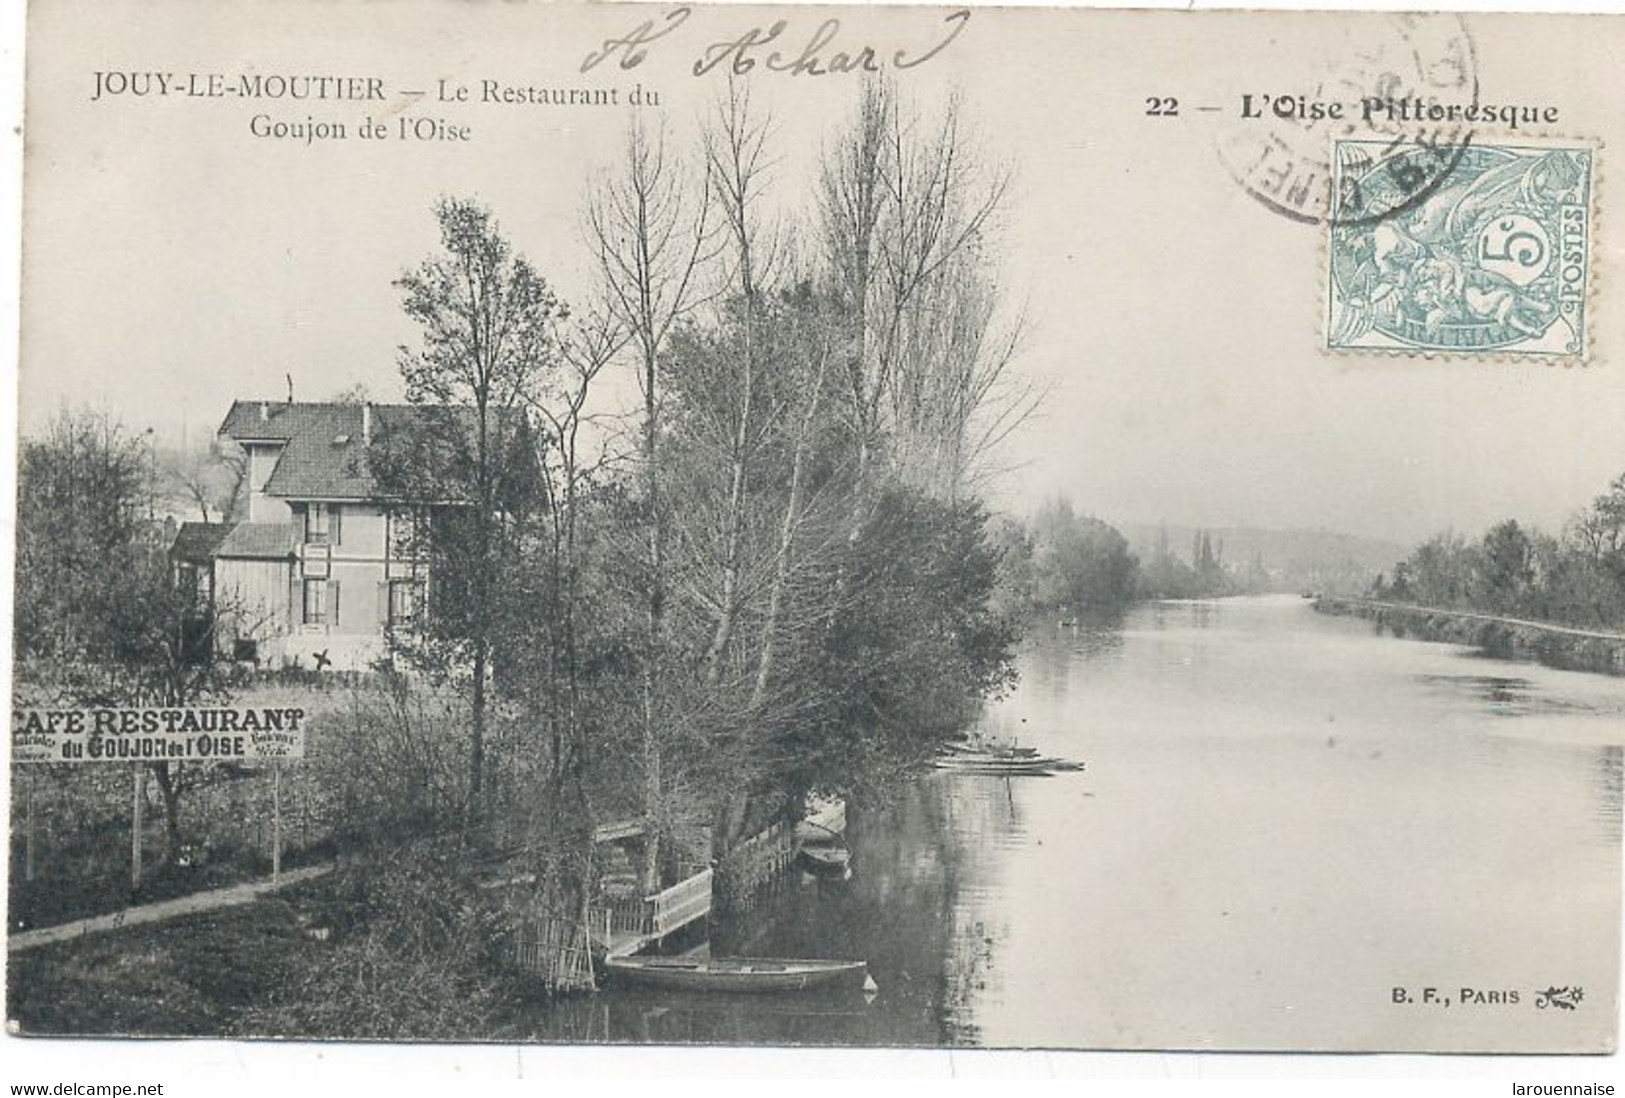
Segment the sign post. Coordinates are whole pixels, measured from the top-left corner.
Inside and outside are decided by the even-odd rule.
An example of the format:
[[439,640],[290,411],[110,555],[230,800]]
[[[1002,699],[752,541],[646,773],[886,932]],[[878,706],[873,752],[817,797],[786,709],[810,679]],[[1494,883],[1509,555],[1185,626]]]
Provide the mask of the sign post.
[[36,854],[37,832],[35,799],[37,781],[33,773],[29,771],[26,783],[25,864],[25,881],[32,882],[36,874]]
[[142,843],[144,788],[145,767],[139,763],[134,767],[133,780],[131,868],[132,891],[138,890],[141,882],[142,870]]
[[273,781],[273,838],[272,861],[272,884],[278,883],[280,879],[282,843],[281,820],[281,798],[280,794],[282,765],[280,759],[272,761]]

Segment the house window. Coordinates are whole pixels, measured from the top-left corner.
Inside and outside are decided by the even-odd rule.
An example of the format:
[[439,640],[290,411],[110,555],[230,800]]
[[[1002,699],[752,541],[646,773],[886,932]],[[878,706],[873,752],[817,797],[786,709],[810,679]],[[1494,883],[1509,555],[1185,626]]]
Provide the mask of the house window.
[[200,581],[200,570],[194,563],[183,562],[176,565],[176,578],[178,590],[182,598],[188,605],[193,607],[207,605],[206,593]]
[[342,534],[342,505],[313,502],[306,505],[304,539],[307,544],[336,545],[341,544]]
[[392,559],[410,560],[423,556],[426,549],[425,536],[427,530],[422,512],[416,508],[390,510],[388,517],[389,552]]
[[327,623],[328,601],[328,581],[324,579],[305,579],[303,587],[303,623],[307,625],[318,625]]
[[411,580],[398,580],[389,582],[388,599],[388,623],[395,626],[409,625],[414,619],[418,609],[420,597],[416,582]]

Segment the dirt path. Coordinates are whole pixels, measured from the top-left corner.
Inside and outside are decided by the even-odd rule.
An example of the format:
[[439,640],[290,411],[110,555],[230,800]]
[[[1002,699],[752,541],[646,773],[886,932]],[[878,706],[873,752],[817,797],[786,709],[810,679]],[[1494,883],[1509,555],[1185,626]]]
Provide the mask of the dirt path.
[[7,943],[8,952],[15,952],[95,934],[166,921],[183,916],[251,903],[274,891],[323,876],[334,868],[331,863],[286,872],[274,883],[269,879],[236,885],[128,908],[122,911],[9,935]]

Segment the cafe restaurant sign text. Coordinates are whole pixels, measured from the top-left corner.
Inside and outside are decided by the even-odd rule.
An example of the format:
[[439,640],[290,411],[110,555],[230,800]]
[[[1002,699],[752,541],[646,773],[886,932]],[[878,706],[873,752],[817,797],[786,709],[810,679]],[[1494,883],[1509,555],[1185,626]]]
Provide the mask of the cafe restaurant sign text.
[[22,763],[61,763],[244,760],[304,757],[304,709],[283,707],[178,707],[166,708],[21,709],[13,712],[12,761]]

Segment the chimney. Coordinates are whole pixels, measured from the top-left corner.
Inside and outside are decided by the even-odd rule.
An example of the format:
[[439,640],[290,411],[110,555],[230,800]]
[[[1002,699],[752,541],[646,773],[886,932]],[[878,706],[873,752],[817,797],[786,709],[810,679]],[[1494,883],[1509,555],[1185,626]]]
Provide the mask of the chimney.
[[269,422],[270,418],[270,411],[269,404],[261,401],[259,409],[261,422]]
[[364,400],[362,404],[363,416],[362,430],[364,445],[370,446],[372,435],[372,416],[370,402]]

